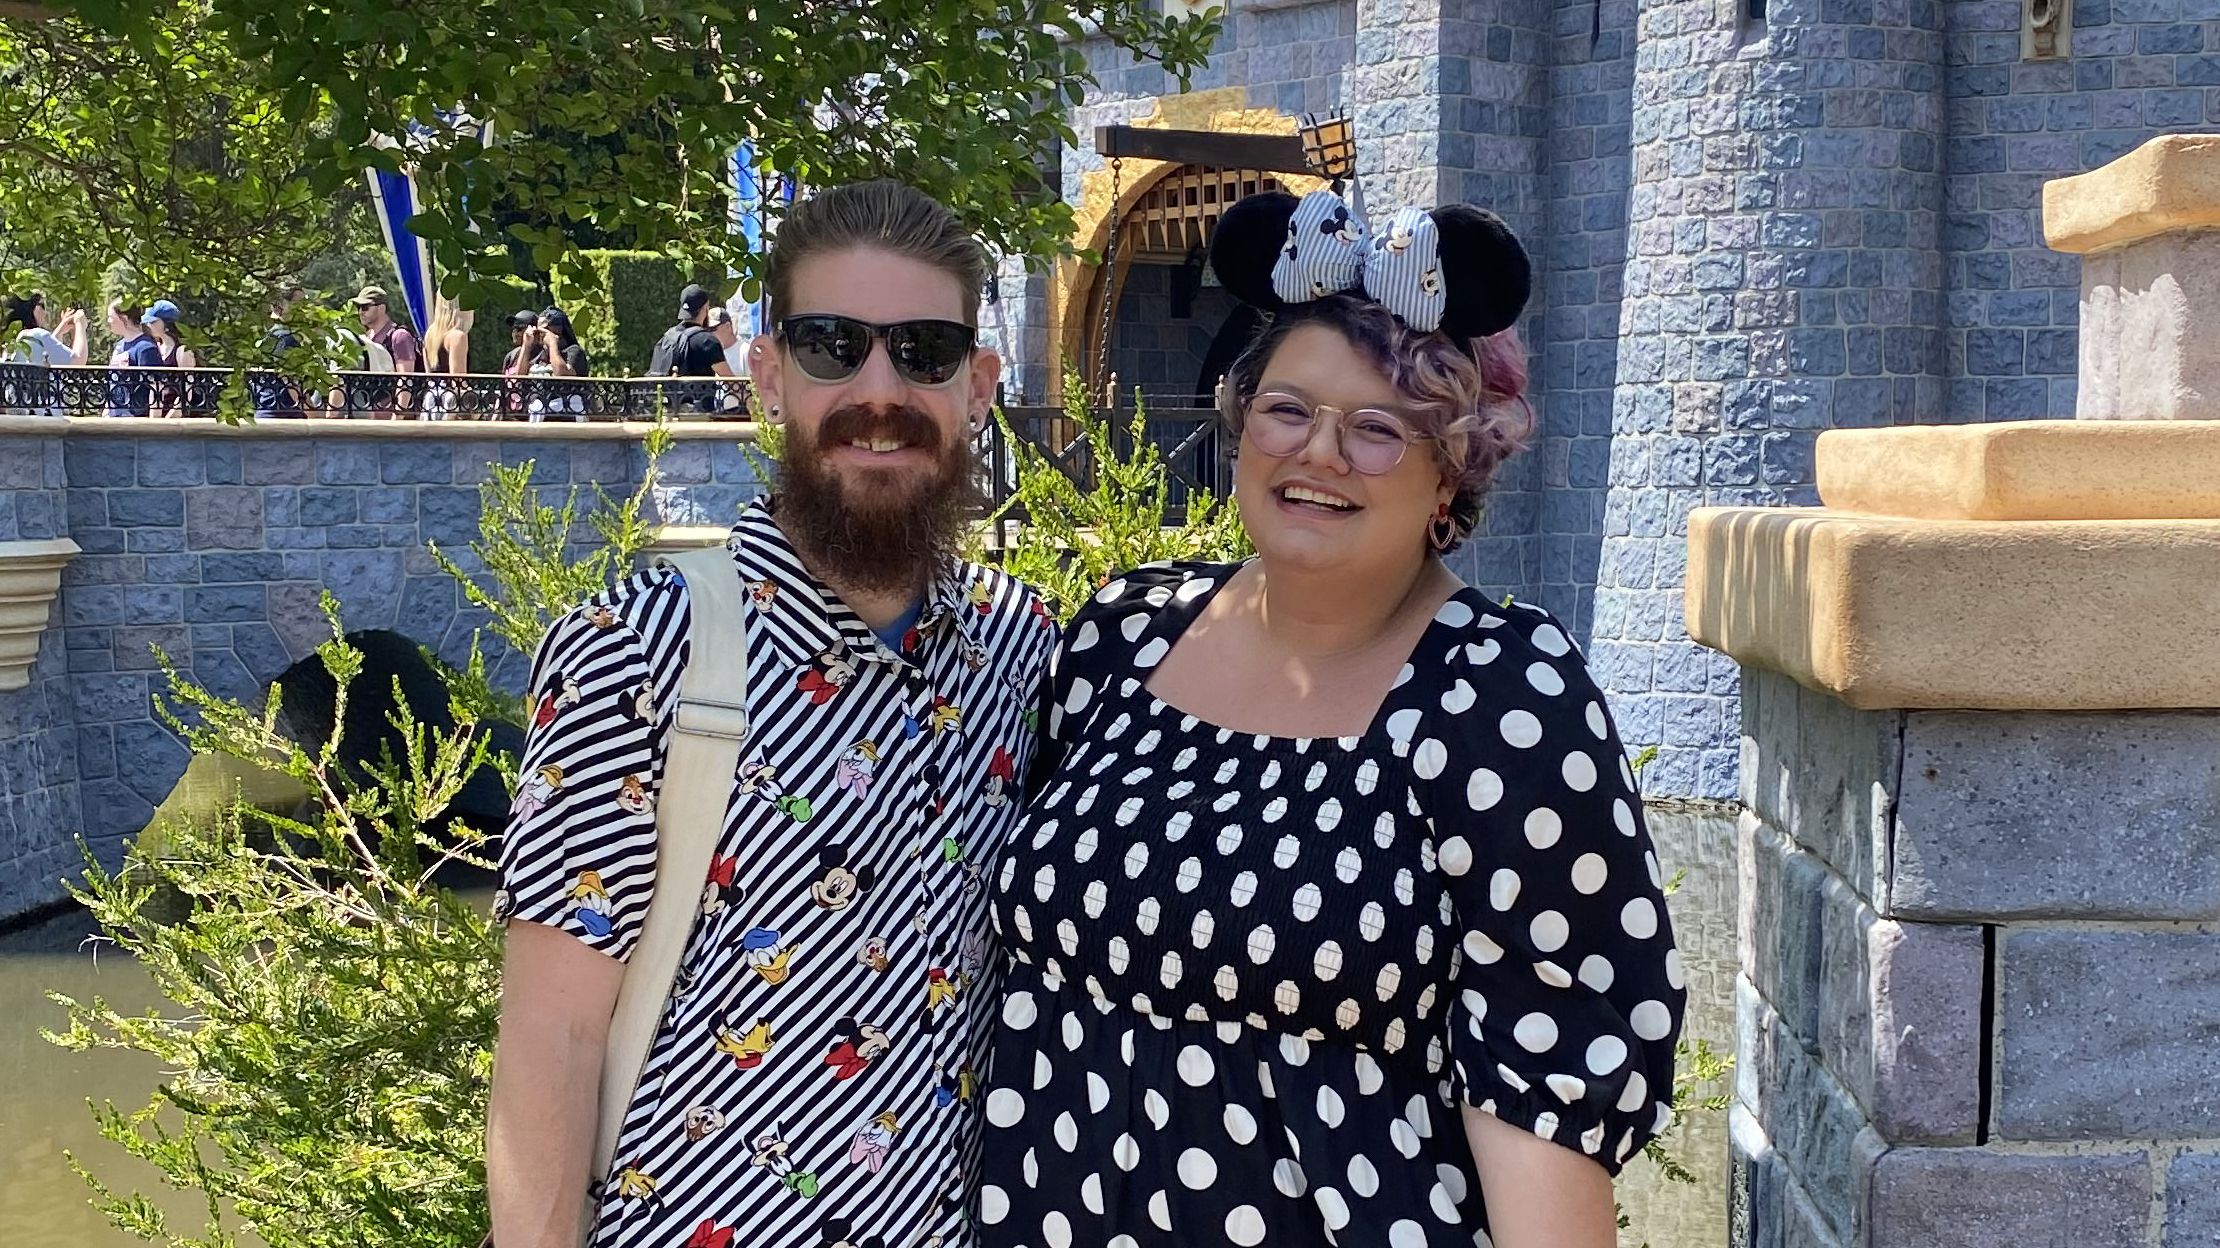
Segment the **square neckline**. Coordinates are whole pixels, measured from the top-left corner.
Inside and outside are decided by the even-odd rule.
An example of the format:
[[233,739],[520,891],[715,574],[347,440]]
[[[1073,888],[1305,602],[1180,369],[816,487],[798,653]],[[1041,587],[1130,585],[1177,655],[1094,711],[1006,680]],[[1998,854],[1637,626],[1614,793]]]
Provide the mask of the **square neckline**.
[[[1460,580],[1460,587],[1438,605],[1400,664],[1362,732],[1356,735],[1290,735],[1241,730],[1185,709],[1158,696],[1151,683],[1186,632],[1237,573],[1258,561],[1254,555],[1235,563],[1167,565],[1182,578],[1171,586],[1169,600],[1152,610],[1148,626],[1130,644],[1136,654],[1155,640],[1164,642],[1164,652],[1142,672],[1137,693],[1148,702],[1151,714],[1167,713],[1217,734],[1222,745],[1239,738],[1251,738],[1258,749],[1273,745],[1303,753],[1321,742],[1332,741],[1351,751],[1385,732],[1401,691],[1416,682],[1418,662],[1437,632],[1465,628],[1471,621],[1454,625],[1441,616],[1451,603],[1463,602],[1476,620],[1492,611],[1494,605],[1475,587]],[[1208,576],[1212,583],[1202,592],[1185,596],[1180,592],[1197,578]]]

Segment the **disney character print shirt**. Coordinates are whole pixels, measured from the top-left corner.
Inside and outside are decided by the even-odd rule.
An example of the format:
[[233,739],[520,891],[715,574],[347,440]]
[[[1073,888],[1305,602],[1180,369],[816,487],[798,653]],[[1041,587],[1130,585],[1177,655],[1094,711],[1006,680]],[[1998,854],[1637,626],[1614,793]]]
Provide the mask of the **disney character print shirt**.
[[984,887],[1022,800],[1017,784],[1034,755],[1036,691],[1056,630],[1042,604],[1018,582],[990,569],[956,564],[936,581],[914,625],[891,647],[802,566],[762,501],[746,509],[729,542],[745,587],[751,732],[707,879],[657,880],[655,815],[689,633],[687,586],[672,569],[646,571],[556,622],[542,643],[531,678],[532,720],[502,860],[496,918],[549,925],[620,961],[635,947],[654,888],[681,888],[698,897],[698,918],[622,1135],[591,1240],[599,1248],[817,1248],[842,1243],[900,1248],[959,1248],[972,1242],[961,1208],[978,1156],[979,1077],[996,992]]

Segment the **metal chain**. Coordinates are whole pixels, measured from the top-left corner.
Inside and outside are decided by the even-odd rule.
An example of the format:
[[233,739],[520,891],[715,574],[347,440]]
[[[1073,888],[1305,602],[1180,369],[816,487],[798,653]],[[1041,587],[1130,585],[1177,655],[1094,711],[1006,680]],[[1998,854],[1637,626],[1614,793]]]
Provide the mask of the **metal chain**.
[[1098,357],[1095,379],[1109,405],[1114,406],[1116,396],[1110,393],[1111,380],[1109,370],[1113,314],[1117,303],[1116,291],[1117,275],[1116,262],[1124,223],[1118,208],[1118,201],[1122,186],[1122,157],[1115,157],[1110,164],[1113,176],[1110,210],[1114,215],[1110,237],[1106,245],[1100,270],[1103,290],[1098,329]]

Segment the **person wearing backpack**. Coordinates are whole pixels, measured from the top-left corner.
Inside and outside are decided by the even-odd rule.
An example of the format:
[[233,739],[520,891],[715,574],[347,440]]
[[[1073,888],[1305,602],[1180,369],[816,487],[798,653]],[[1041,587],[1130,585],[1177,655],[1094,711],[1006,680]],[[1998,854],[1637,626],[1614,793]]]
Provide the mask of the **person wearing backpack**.
[[[706,377],[734,375],[723,354],[735,338],[728,312],[714,303],[712,293],[699,285],[688,285],[681,294],[678,320],[658,341],[651,356],[649,375],[664,377]],[[715,413],[720,407],[718,388],[707,385],[668,386],[669,405],[678,411],[694,413]]]
[[788,431],[776,492],[746,507],[723,546],[675,554],[554,622],[538,648],[527,692],[533,709],[493,910],[506,935],[486,1153],[492,1231],[499,1248],[661,1248],[690,1243],[806,1248],[842,1243],[967,1248],[975,1241],[964,1211],[984,1110],[985,1039],[998,1010],[985,878],[1021,807],[1010,788],[1035,757],[1035,703],[1056,629],[1037,596],[1011,577],[957,557],[976,502],[972,441],[987,419],[1001,365],[975,332],[988,255],[947,208],[908,187],[884,182],[824,190],[788,212],[769,258],[768,287],[785,320],[749,347],[768,416]]
[[708,310],[713,302],[712,292],[697,284],[688,284],[681,293],[676,322],[664,332],[653,348],[646,375],[660,377],[681,375],[676,366],[682,344],[705,325]]

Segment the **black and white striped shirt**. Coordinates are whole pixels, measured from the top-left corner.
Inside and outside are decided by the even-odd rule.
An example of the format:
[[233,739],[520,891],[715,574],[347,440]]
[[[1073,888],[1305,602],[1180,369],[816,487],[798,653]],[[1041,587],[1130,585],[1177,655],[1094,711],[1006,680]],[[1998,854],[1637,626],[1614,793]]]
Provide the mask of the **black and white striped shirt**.
[[[596,1248],[815,1248],[879,1240],[888,1248],[958,1248],[972,1241],[960,1208],[978,1149],[976,1088],[996,992],[983,886],[1021,805],[1018,783],[1035,753],[1034,699],[1056,629],[1031,591],[995,570],[957,564],[939,578],[898,654],[802,566],[761,501],[745,510],[729,541],[747,589],[750,736],[709,880],[662,882],[701,893],[701,914],[623,1132],[592,1240]],[[674,571],[644,572],[557,622],[539,649],[532,680],[534,713],[503,859],[496,917],[552,926],[621,961],[635,944],[656,879],[654,811],[689,633],[687,588]]]

